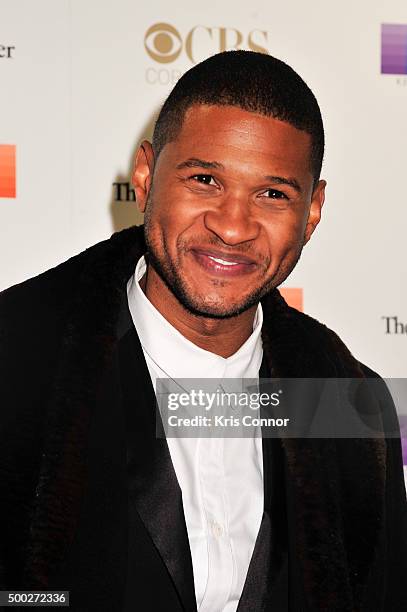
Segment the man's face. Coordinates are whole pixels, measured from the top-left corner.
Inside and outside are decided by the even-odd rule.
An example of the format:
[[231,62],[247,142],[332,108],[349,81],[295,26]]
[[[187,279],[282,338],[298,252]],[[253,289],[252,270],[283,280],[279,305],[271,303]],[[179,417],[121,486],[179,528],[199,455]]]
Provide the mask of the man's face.
[[151,147],[145,142],[137,155],[133,179],[140,208],[145,214],[145,230],[150,263],[163,282],[163,289],[171,291],[182,305],[195,314],[219,318],[234,316],[254,305],[269,291],[283,282],[292,270],[319,220],[324,197],[325,182],[320,180],[314,191],[310,163],[310,136],[287,123],[230,106],[195,105],[188,110],[181,130],[176,140],[165,145],[154,165]]

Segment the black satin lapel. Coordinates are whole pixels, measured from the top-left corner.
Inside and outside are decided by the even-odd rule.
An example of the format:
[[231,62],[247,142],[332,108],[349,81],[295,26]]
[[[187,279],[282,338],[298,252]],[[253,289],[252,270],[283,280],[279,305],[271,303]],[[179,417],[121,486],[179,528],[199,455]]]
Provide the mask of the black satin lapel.
[[243,589],[236,612],[259,612],[264,610],[269,601],[271,576],[270,577],[271,561],[271,526],[270,511],[264,510],[262,519]]
[[156,439],[156,407],[155,394],[139,340],[133,323],[119,342],[119,353],[123,400],[126,412],[129,512],[138,512],[173,581],[182,605],[189,612],[193,612],[196,608],[192,563],[182,501],[182,495],[172,463],[166,439]]
[[288,608],[288,569],[287,530],[282,452],[281,443],[278,439],[263,438],[263,463],[264,485],[264,512],[242,594],[238,605],[237,612],[258,612],[269,609],[278,612],[286,612]]
[[[284,458],[281,440],[262,437],[263,466],[264,510],[260,527],[246,579],[238,607],[236,612],[255,612],[269,609],[278,612],[286,612],[288,608],[288,563],[287,540],[286,501],[284,474]],[[264,358],[259,373],[260,378],[267,378],[269,375]]]

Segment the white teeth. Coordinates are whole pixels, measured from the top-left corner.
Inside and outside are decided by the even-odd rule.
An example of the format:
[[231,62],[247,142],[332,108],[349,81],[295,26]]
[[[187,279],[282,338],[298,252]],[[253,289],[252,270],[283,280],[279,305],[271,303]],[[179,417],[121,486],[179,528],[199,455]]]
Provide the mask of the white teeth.
[[229,266],[233,266],[238,264],[238,262],[234,262],[226,261],[222,259],[213,257],[208,255],[209,258],[223,265]]

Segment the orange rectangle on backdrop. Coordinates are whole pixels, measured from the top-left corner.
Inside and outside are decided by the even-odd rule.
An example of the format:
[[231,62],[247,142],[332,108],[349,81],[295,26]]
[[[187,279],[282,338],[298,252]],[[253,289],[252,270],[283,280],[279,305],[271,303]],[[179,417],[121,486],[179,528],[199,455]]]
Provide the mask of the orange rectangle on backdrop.
[[16,145],[0,144],[0,198],[16,198]]
[[288,305],[300,311],[303,311],[303,288],[291,288],[283,287],[279,289],[279,290],[286,301]]

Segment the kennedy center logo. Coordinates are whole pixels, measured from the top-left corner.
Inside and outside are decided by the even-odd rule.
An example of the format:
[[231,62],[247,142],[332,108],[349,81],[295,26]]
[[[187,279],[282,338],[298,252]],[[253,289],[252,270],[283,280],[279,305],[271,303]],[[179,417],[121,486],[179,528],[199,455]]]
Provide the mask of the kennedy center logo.
[[381,74],[407,75],[407,24],[382,24],[381,35]]
[[16,145],[0,144],[0,198],[16,198]]

